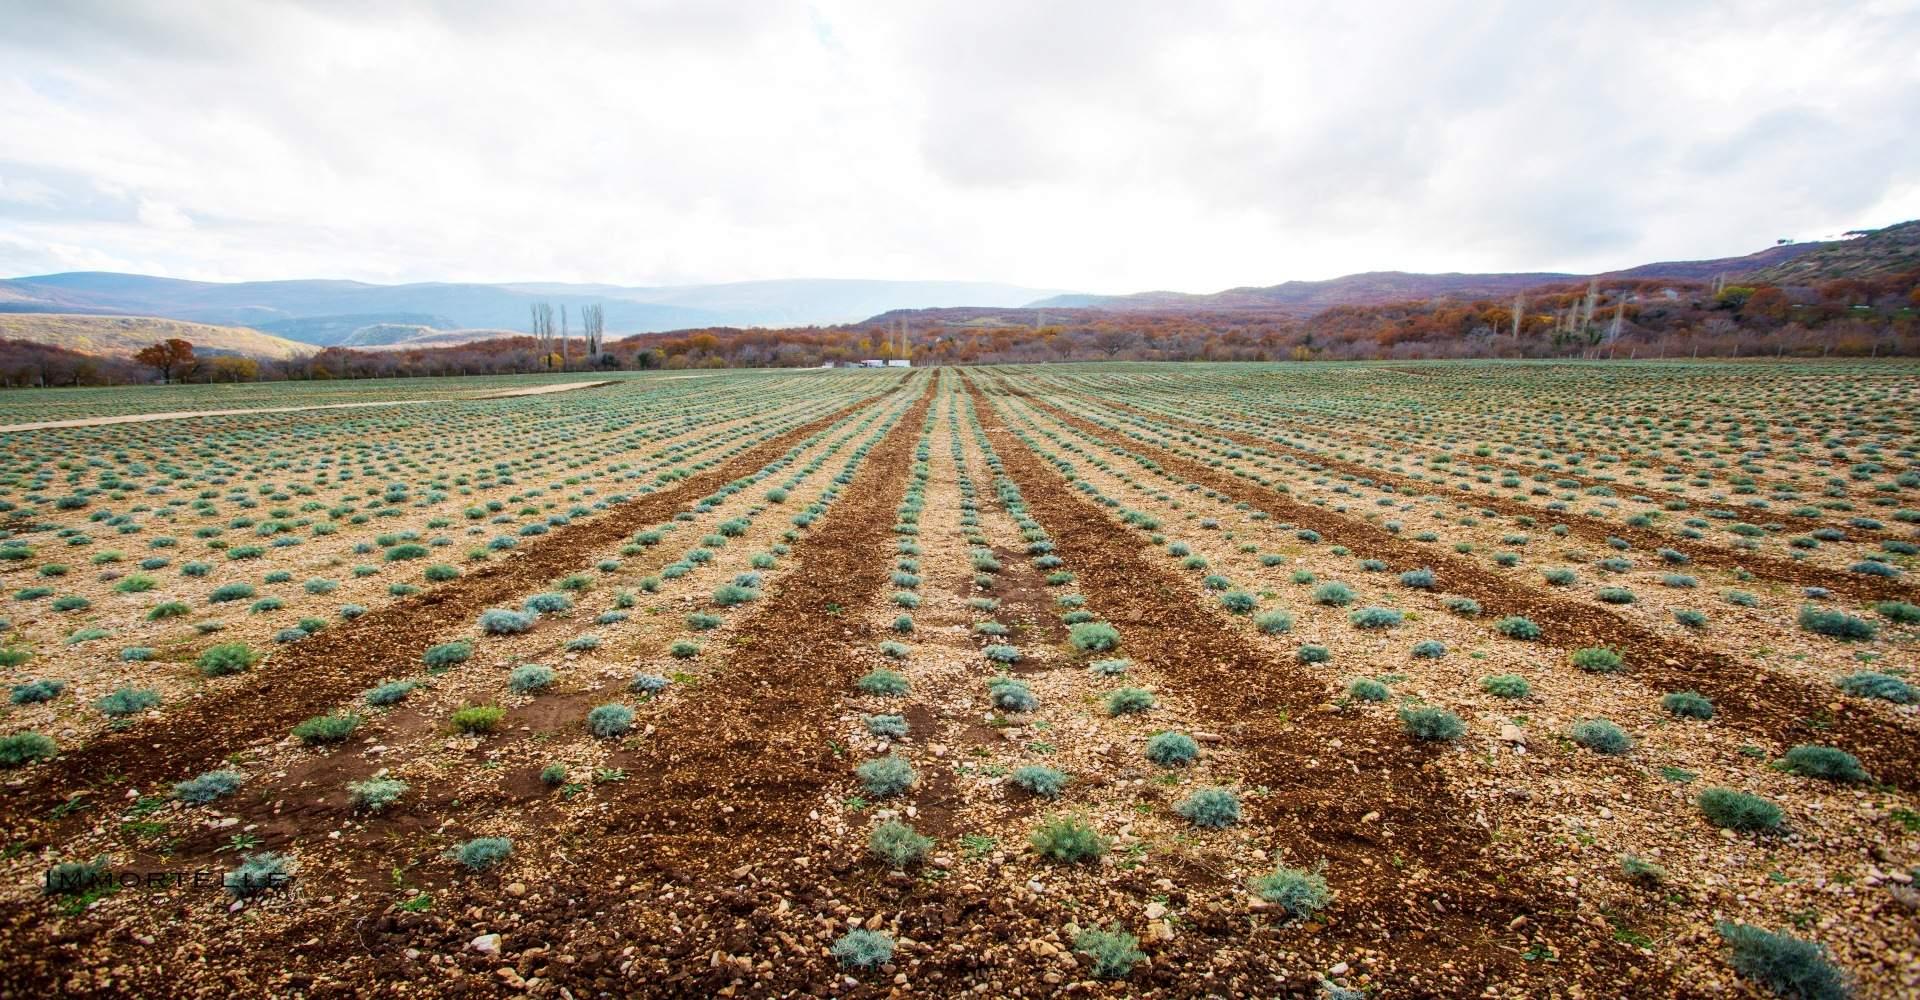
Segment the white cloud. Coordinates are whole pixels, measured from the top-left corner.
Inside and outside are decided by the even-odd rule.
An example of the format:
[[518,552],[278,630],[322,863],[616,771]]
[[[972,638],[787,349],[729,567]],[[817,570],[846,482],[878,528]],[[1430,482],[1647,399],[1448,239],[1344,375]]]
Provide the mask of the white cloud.
[[1822,9],[1783,3],[1620,4],[1576,11],[1543,4],[1012,3],[719,2],[580,5],[322,3],[221,5],[16,1],[0,50],[0,262],[16,273],[60,269],[82,259],[194,278],[354,277],[370,280],[584,280],[639,284],[805,276],[982,279],[1101,291],[1220,288],[1373,269],[1590,269],[1760,249],[1776,238],[1893,222],[1920,209],[1920,15],[1902,3]]

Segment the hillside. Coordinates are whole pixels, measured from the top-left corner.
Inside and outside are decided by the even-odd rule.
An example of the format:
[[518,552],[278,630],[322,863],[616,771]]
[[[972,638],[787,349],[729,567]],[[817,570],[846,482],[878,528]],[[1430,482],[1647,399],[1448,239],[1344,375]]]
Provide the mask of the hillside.
[[1367,272],[1318,281],[1290,281],[1271,286],[1234,288],[1208,294],[1149,292],[1120,296],[1064,295],[1031,303],[1035,309],[1082,308],[1135,311],[1264,311],[1304,317],[1338,306],[1366,306],[1408,301],[1443,299],[1465,301],[1503,298],[1544,286],[1586,281],[1589,277],[1650,280],[1705,281],[1721,275],[1736,277],[1850,244],[1808,243],[1777,246],[1751,255],[1705,260],[1657,262],[1597,275],[1550,272],[1453,273]]
[[282,359],[314,353],[310,346],[242,327],[208,325],[160,318],[42,313],[0,313],[0,338],[26,340],[87,354],[126,356],[163,339],[178,338],[191,342],[200,352],[230,353],[259,358]]
[[1920,270],[1920,219],[1872,231],[1853,239],[1822,244],[1790,260],[1755,272],[1751,277],[1755,280],[1784,285],[1806,285],[1839,278],[1869,278]]

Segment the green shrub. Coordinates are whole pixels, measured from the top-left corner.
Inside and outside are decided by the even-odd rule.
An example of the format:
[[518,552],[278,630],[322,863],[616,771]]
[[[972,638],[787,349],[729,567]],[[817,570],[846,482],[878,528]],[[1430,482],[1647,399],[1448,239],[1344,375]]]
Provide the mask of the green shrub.
[[1328,662],[1331,658],[1331,652],[1327,647],[1316,644],[1304,644],[1296,649],[1296,658],[1300,663],[1308,664]]
[[1220,597],[1219,602],[1222,608],[1232,614],[1249,614],[1257,607],[1258,601],[1254,595],[1242,590],[1231,590]]
[[342,742],[350,736],[360,724],[362,718],[350,712],[331,715],[312,717],[293,727],[292,735],[308,746],[315,746]]
[[1229,787],[1215,786],[1197,789],[1175,806],[1175,812],[1197,826],[1207,828],[1224,828],[1240,821],[1241,811],[1238,795]]
[[1824,947],[1816,943],[1750,925],[1721,922],[1715,928],[1732,950],[1730,964],[1739,975],[1764,987],[1779,997],[1795,1000],[1844,1000],[1853,993],[1845,974],[1831,963]]
[[422,658],[425,666],[432,670],[441,670],[466,661],[471,657],[473,648],[471,643],[464,641],[453,641],[432,646],[425,651]]
[[895,739],[905,738],[908,734],[909,726],[904,716],[892,714],[863,715],[863,722],[870,734],[877,736]]
[[507,838],[490,838],[482,837],[464,842],[455,849],[454,856],[458,863],[475,872],[486,870],[506,859],[513,851],[513,842]]
[[393,681],[376,686],[363,694],[363,700],[368,706],[381,707],[396,704],[405,699],[419,684],[412,681]]
[[1105,838],[1087,822],[1077,817],[1061,815],[1049,818],[1033,831],[1030,837],[1030,845],[1044,859],[1062,863],[1090,863],[1098,860],[1107,853],[1109,846]]
[[1366,678],[1354,679],[1348,686],[1347,695],[1354,700],[1366,702],[1383,702],[1389,698],[1390,692],[1387,686],[1378,681]]
[[1075,953],[1085,956],[1089,962],[1089,974],[1098,979],[1124,979],[1130,974],[1134,966],[1147,957],[1138,947],[1138,938],[1115,925],[1112,929],[1085,929],[1075,937],[1073,948]]
[[215,770],[175,784],[173,788],[173,797],[191,804],[205,804],[230,795],[239,789],[244,782],[244,775],[234,770]]
[[543,690],[552,685],[555,679],[555,673],[551,668],[537,664],[524,664],[513,669],[509,675],[509,689],[516,694],[529,694]]
[[871,831],[868,841],[869,852],[885,860],[895,868],[903,868],[921,861],[934,844],[932,840],[918,833],[910,826],[897,820],[889,820],[878,825]]
[[1120,635],[1117,629],[1105,622],[1084,622],[1071,627],[1069,641],[1073,648],[1082,653],[1098,653],[1112,650],[1120,644]]
[[1390,628],[1401,624],[1404,616],[1399,610],[1376,606],[1368,606],[1356,610],[1350,613],[1349,618],[1350,622],[1357,627],[1370,630]]
[[504,717],[505,710],[497,706],[482,705],[462,707],[453,713],[450,720],[452,725],[457,732],[470,735],[481,735],[494,731]]
[[1576,744],[1599,753],[1612,755],[1626,753],[1633,746],[1630,737],[1614,723],[1602,718],[1577,722],[1569,729],[1569,736]]
[[149,689],[138,689],[130,687],[122,687],[95,701],[95,707],[104,714],[116,718],[123,718],[141,713],[157,706],[161,703],[161,698],[157,691]]
[[1839,678],[1836,683],[1845,693],[1856,696],[1880,699],[1897,704],[1911,704],[1919,697],[1915,688],[1902,679],[1885,673],[1862,670]]
[[255,598],[257,591],[252,585],[244,583],[231,583],[220,586],[210,593],[208,597],[208,603],[227,603]]
[[1313,593],[1312,598],[1316,604],[1332,606],[1344,606],[1350,604],[1356,598],[1352,589],[1343,583],[1337,582],[1330,582],[1319,586]]
[[1662,698],[1661,704],[1663,709],[1677,718],[1710,719],[1714,716],[1714,708],[1707,698],[1694,691],[1671,692]]
[[478,620],[478,626],[483,633],[490,635],[511,635],[525,632],[531,628],[535,620],[534,615],[509,609],[493,608],[482,612]]
[[597,738],[612,738],[625,735],[631,728],[634,717],[633,710],[616,702],[598,706],[589,712],[586,719],[589,732]]
[[875,695],[890,696],[905,695],[909,689],[907,678],[898,672],[884,668],[877,668],[864,675],[856,681],[856,688],[863,693]]
[[1271,874],[1252,879],[1249,884],[1250,891],[1264,902],[1277,905],[1288,919],[1304,918],[1323,910],[1330,904],[1333,895],[1320,871],[1299,869],[1280,866]]
[[1537,640],[1542,634],[1540,627],[1529,619],[1521,616],[1508,616],[1495,623],[1495,631],[1508,638],[1525,641]]
[[1920,607],[1910,603],[1895,601],[1882,601],[1874,605],[1875,611],[1890,620],[1900,624],[1920,624]]
[[262,654],[256,653],[245,642],[229,642],[215,645],[202,652],[197,662],[198,669],[205,677],[216,677],[246,672],[262,658]]
[[10,689],[10,703],[18,705],[46,702],[55,699],[67,688],[66,681],[55,679],[42,679],[15,685]]
[[1115,689],[1108,694],[1105,700],[1105,707],[1108,714],[1114,716],[1143,713],[1153,708],[1156,700],[1150,691],[1130,686]]
[[868,794],[876,798],[883,798],[902,794],[914,784],[917,776],[910,763],[904,758],[894,755],[867,761],[856,768],[856,774]]
[[1283,633],[1289,631],[1293,625],[1293,617],[1287,612],[1283,610],[1271,610],[1255,616],[1253,620],[1257,629],[1265,634],[1271,635]]
[[0,667],[15,668],[29,661],[33,655],[31,650],[19,647],[9,647],[0,650]]
[[1621,656],[1613,650],[1603,647],[1590,647],[1576,650],[1571,655],[1571,662],[1576,668],[1591,673],[1611,674],[1621,672],[1624,668],[1624,662]]
[[1467,617],[1477,616],[1481,613],[1482,607],[1478,602],[1470,598],[1462,597],[1450,597],[1444,602],[1447,609],[1452,612]]
[[1403,708],[1399,716],[1407,733],[1416,740],[1429,742],[1452,741],[1461,738],[1465,732],[1465,724],[1454,713],[1438,707]]
[[1798,614],[1798,624],[1804,630],[1845,640],[1865,640],[1874,638],[1878,631],[1878,626],[1873,623],[1838,611],[1817,608],[1811,605],[1803,605]]
[[17,767],[27,763],[51,758],[58,753],[57,744],[50,738],[42,734],[28,731],[0,737],[0,767]]
[[539,773],[539,778],[541,782],[549,787],[558,787],[566,783],[569,773],[567,766],[559,763],[545,765]]
[[245,856],[240,865],[226,874],[223,879],[223,886],[237,899],[245,899],[286,886],[290,880],[285,859],[271,852],[262,852]]
[[348,784],[350,802],[354,807],[374,813],[381,812],[399,798],[409,787],[406,782],[390,777],[382,776]]
[[1010,677],[1000,676],[988,681],[989,701],[994,707],[1004,711],[1017,712],[1027,712],[1037,708],[1037,699],[1026,682]]
[[1708,620],[1705,614],[1696,610],[1681,609],[1674,612],[1674,618],[1679,624],[1691,628],[1704,628]]
[[1146,757],[1154,763],[1163,766],[1177,766],[1187,764],[1196,758],[1199,749],[1196,741],[1184,733],[1169,731],[1156,734],[1148,740],[1145,750]]
[[873,969],[890,963],[893,957],[894,945],[891,937],[884,933],[856,928],[843,935],[832,945],[830,952],[842,967],[856,969]]
[[1624,853],[1620,859],[1622,874],[1630,880],[1653,885],[1659,884],[1665,880],[1666,872],[1661,866],[1645,860],[1631,853]]
[[1784,755],[1783,764],[1785,769],[1797,775],[1844,783],[1864,782],[1870,780],[1856,756],[1832,747],[1802,744],[1792,748]]
[[1530,693],[1530,684],[1524,677],[1508,674],[1483,677],[1480,684],[1483,691],[1497,697],[1511,699],[1526,698]]
[[1784,819],[1784,813],[1777,805],[1761,797],[1724,787],[1710,787],[1699,793],[1696,803],[1710,823],[1718,827],[1746,831],[1778,829]]

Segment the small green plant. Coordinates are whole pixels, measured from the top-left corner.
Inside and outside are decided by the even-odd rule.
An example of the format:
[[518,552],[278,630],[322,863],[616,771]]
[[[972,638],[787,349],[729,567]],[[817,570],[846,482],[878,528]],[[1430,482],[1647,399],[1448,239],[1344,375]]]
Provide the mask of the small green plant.
[[907,678],[898,672],[884,668],[877,668],[864,675],[856,681],[856,688],[863,693],[875,695],[892,696],[905,695],[909,689]]
[[348,712],[330,715],[312,717],[296,725],[291,734],[309,747],[342,742],[356,730],[362,721],[360,716]]
[[598,706],[589,712],[586,719],[589,732],[597,738],[613,738],[625,735],[631,729],[634,716],[633,710],[624,705],[613,703]]
[[422,662],[430,670],[442,670],[466,661],[471,658],[473,650],[472,644],[465,641],[455,641],[431,646],[423,653]]
[[1816,943],[1750,925],[1721,922],[1715,928],[1731,949],[1730,964],[1739,975],[1764,987],[1779,997],[1795,1000],[1845,1000],[1852,992],[1845,974],[1830,961],[1825,948]]
[[867,761],[856,768],[856,774],[867,793],[875,798],[883,798],[902,794],[914,784],[917,776],[910,763],[904,758],[894,755]]
[[1144,755],[1155,764],[1168,767],[1184,765],[1197,758],[1199,748],[1196,741],[1184,733],[1169,731],[1156,734],[1147,741]]
[[1014,770],[1010,777],[1011,783],[1040,798],[1052,799],[1060,797],[1070,777],[1065,773],[1054,768],[1042,765],[1027,765]]
[[1354,700],[1365,702],[1383,702],[1389,698],[1390,692],[1387,686],[1376,680],[1365,678],[1354,679],[1348,686],[1347,691],[1348,696]]
[[1367,606],[1349,613],[1349,619],[1352,624],[1361,629],[1374,630],[1390,628],[1401,624],[1404,618],[1403,614],[1398,610],[1376,606]]
[[918,833],[910,826],[897,820],[888,820],[875,827],[868,837],[869,852],[883,859],[896,868],[903,868],[921,861],[934,844],[932,840]]
[[1115,689],[1108,694],[1105,700],[1105,707],[1108,714],[1114,716],[1143,713],[1152,709],[1156,703],[1152,693],[1144,689],[1130,686]]
[[873,969],[889,963],[893,959],[894,943],[890,936],[881,932],[857,928],[843,935],[832,945],[830,952],[842,967],[853,969]]
[[1216,786],[1197,789],[1175,806],[1175,812],[1196,826],[1207,828],[1223,828],[1239,822],[1242,813],[1238,795],[1232,788]]
[[474,872],[483,871],[496,865],[512,854],[513,844],[510,838],[483,837],[466,841],[454,849],[454,856],[459,864]]
[[270,852],[245,855],[241,864],[224,876],[223,885],[235,899],[245,899],[286,886],[290,879],[285,858]]
[[1508,638],[1523,641],[1531,641],[1539,639],[1543,633],[1539,626],[1527,618],[1520,616],[1508,616],[1495,623],[1495,631]]
[[202,652],[197,662],[198,669],[205,677],[217,677],[246,672],[263,657],[244,642],[230,642],[215,645]]
[[1913,686],[1902,679],[1891,675],[1874,671],[1858,671],[1837,679],[1836,684],[1845,693],[1856,696],[1879,699],[1898,704],[1910,704],[1920,699],[1920,695]]
[[1445,709],[1431,706],[1403,709],[1400,713],[1400,718],[1406,732],[1416,740],[1426,742],[1442,742],[1458,740],[1465,734],[1465,725],[1457,715]]
[[1714,708],[1710,700],[1697,692],[1689,691],[1667,693],[1661,700],[1661,708],[1677,718],[1687,718],[1704,720],[1711,719],[1714,715]]
[[1320,869],[1307,870],[1280,866],[1273,873],[1250,880],[1249,887],[1252,893],[1264,902],[1278,906],[1289,920],[1308,917],[1325,909],[1331,902],[1333,895]]
[[1071,626],[1069,641],[1073,648],[1082,653],[1098,653],[1110,651],[1120,645],[1120,635],[1117,629],[1105,622],[1085,622]]
[[369,707],[382,707],[394,705],[402,701],[418,687],[418,683],[413,681],[393,681],[382,684],[370,689],[363,694],[363,700]]
[[1782,763],[1785,769],[1797,775],[1842,783],[1855,783],[1868,781],[1870,777],[1855,756],[1835,748],[1817,745],[1803,744],[1791,748],[1784,756]]
[[1715,786],[1705,789],[1696,797],[1696,803],[1709,822],[1718,827],[1746,831],[1765,831],[1777,829],[1784,820],[1784,812],[1775,804],[1758,796],[1728,788]]
[[1624,660],[1616,651],[1603,647],[1589,647],[1576,650],[1571,654],[1571,664],[1584,672],[1606,674],[1617,673],[1624,670]]
[[537,664],[524,664],[513,669],[509,675],[509,690],[516,694],[530,694],[544,690],[552,685],[556,676],[551,668]]
[[1138,947],[1138,938],[1115,925],[1110,929],[1091,928],[1081,931],[1074,939],[1073,951],[1088,958],[1090,974],[1099,979],[1124,979],[1130,974],[1134,966],[1147,957]]
[[388,776],[382,776],[348,784],[350,800],[354,807],[378,814],[398,799],[409,787],[406,782]]
[[1874,638],[1879,630],[1877,624],[1833,610],[1817,608],[1811,605],[1803,605],[1798,614],[1798,624],[1804,630],[1818,634],[1845,640],[1865,640]]
[[215,770],[175,784],[173,788],[173,797],[191,804],[205,804],[230,795],[239,789],[245,780],[241,773],[231,770]]
[[0,767],[12,768],[54,757],[58,751],[57,744],[50,738],[40,733],[28,731],[0,737]]
[[1623,853],[1620,858],[1622,874],[1629,880],[1649,885],[1658,885],[1666,880],[1666,872],[1662,867],[1631,853]]
[[108,717],[123,718],[138,714],[158,706],[161,702],[161,697],[156,690],[142,688],[122,687],[96,701],[94,706]]
[[1049,818],[1033,831],[1030,837],[1030,845],[1043,858],[1061,863],[1091,863],[1104,856],[1109,848],[1108,841],[1084,820],[1073,816],[1062,815]]
[[1569,729],[1569,737],[1576,744],[1602,754],[1615,755],[1624,753],[1631,749],[1632,741],[1620,727],[1610,721],[1602,719],[1594,719],[1577,722]]
[[506,710],[497,706],[482,705],[464,707],[455,711],[451,717],[451,723],[456,731],[468,735],[481,735],[493,732],[504,717]]

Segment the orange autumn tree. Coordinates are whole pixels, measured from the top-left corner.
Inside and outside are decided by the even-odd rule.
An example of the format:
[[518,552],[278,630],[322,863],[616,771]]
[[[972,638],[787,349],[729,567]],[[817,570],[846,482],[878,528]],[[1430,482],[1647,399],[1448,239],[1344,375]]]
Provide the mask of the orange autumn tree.
[[171,382],[176,372],[183,377],[191,372],[198,362],[192,344],[184,339],[171,338],[148,346],[135,353],[134,360],[150,367],[160,374],[164,382]]

